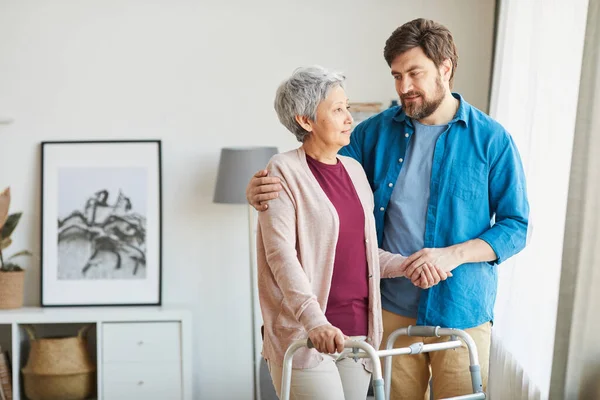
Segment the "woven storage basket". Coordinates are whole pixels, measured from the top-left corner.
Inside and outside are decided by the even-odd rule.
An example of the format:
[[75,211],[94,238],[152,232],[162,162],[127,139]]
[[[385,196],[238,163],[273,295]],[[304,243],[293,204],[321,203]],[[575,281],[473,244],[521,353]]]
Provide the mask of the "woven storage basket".
[[28,399],[33,400],[82,400],[91,396],[95,388],[95,365],[91,360],[86,347],[85,333],[91,325],[87,325],[80,329],[76,337],[54,338],[44,338],[36,339],[33,327],[25,326],[31,342],[31,349],[26,366],[22,369],[25,393]]
[[4,271],[0,271],[0,309],[13,309],[22,307],[23,303],[24,272],[25,271],[14,271],[8,272]]

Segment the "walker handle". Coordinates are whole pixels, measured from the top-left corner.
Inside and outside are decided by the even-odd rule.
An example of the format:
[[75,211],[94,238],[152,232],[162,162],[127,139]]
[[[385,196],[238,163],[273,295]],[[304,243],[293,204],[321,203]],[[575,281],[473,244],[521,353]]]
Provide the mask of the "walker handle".
[[438,332],[440,328],[439,326],[409,326],[407,330],[407,336],[434,337],[438,337],[440,336]]

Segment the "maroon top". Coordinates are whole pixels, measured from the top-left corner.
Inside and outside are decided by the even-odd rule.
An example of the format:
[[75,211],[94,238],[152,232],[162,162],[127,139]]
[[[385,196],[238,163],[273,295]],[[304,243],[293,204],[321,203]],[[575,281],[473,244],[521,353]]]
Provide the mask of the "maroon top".
[[365,221],[363,209],[351,179],[343,165],[339,160],[335,165],[324,164],[312,158],[307,155],[307,162],[313,174],[337,211],[340,225],[335,255],[331,287],[326,308],[325,316],[332,325],[338,328],[347,336],[366,336],[368,332],[368,269],[365,244]]

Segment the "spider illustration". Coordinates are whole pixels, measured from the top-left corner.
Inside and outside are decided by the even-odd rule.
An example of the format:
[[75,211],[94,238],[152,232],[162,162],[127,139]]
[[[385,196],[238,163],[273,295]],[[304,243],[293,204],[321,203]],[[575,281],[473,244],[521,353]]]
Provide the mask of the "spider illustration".
[[102,253],[114,254],[116,258],[114,270],[122,269],[123,257],[127,257],[134,263],[133,274],[137,274],[140,267],[146,267],[145,246],[145,239],[146,235],[145,218],[138,214],[132,212],[131,200],[120,191],[114,204],[108,204],[109,194],[107,190],[102,190],[95,193],[94,197],[87,200],[83,212],[76,210],[62,220],[58,220],[58,238],[59,242],[73,235],[85,237],[92,244],[92,254],[82,268],[81,272],[84,276],[92,268],[101,264],[101,260],[98,256]]

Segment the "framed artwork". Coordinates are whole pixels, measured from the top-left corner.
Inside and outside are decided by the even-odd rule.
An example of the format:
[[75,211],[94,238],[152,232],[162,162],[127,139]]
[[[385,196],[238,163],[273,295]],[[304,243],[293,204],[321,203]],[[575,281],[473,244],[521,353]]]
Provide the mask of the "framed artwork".
[[350,108],[350,112],[354,121],[353,128],[361,122],[377,114],[382,111],[382,103],[372,102],[356,102],[354,103],[349,103]]
[[161,229],[161,142],[157,140],[125,140],[121,141],[65,141],[41,142],[41,306],[74,306],[161,305],[161,257],[162,236]]

